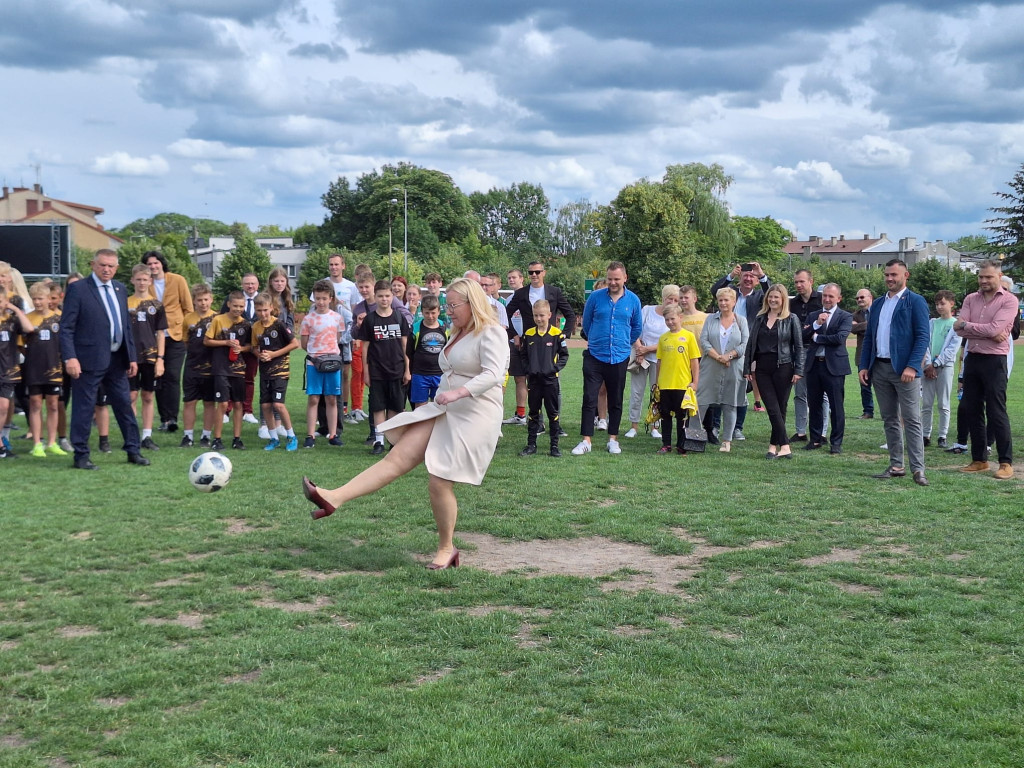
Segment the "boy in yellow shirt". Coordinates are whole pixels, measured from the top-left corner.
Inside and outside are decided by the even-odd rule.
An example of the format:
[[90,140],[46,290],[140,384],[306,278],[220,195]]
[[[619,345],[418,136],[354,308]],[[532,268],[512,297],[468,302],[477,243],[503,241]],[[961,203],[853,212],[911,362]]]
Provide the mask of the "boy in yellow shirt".
[[684,429],[689,413],[695,412],[695,392],[698,384],[700,351],[696,338],[690,331],[683,329],[681,309],[676,305],[667,305],[662,312],[668,331],[659,338],[657,351],[658,367],[658,384],[660,392],[659,406],[662,420],[662,437],[663,445],[658,451],[659,455],[672,453],[672,421],[675,416],[677,431],[676,448],[679,454],[685,455],[684,442],[685,438]]

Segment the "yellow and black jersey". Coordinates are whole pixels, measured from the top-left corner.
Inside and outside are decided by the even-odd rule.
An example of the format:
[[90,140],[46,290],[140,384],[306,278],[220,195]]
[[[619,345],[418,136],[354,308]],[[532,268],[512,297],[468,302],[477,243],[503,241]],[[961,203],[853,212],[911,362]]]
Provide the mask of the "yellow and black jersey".
[[127,300],[129,319],[135,341],[138,364],[156,364],[158,352],[157,343],[157,334],[162,333],[168,329],[164,308],[158,300],[151,298],[140,299],[136,296],[130,296]]
[[29,312],[27,316],[29,321],[35,328],[34,332],[22,336],[25,359],[22,368],[22,380],[29,386],[63,384],[63,371],[59,338],[60,326],[60,314],[46,310]]
[[[237,340],[242,347],[249,347],[251,334],[250,322],[243,317],[235,322],[227,312],[214,317],[207,330],[206,337],[215,340]],[[240,355],[234,355],[229,346],[217,346],[212,348],[212,369],[215,376],[245,377],[246,365],[244,358]]]
[[204,339],[210,324],[216,315],[211,309],[208,314],[202,317],[195,312],[188,313],[183,320],[183,325],[186,330],[187,341],[185,370],[201,376],[212,376],[212,348],[205,346]]
[[[294,339],[294,334],[282,321],[272,317],[265,327],[262,322],[257,320],[252,327],[253,354],[258,354],[263,351],[275,352],[291,344]],[[290,374],[289,355],[284,354],[268,362],[260,361],[259,366],[261,378],[288,378]]]
[[21,325],[19,317],[9,310],[5,310],[0,316],[0,384],[12,384],[22,381],[22,376],[19,361],[19,348]]
[[555,376],[565,367],[568,359],[568,349],[565,336],[556,326],[550,326],[544,334],[539,334],[536,328],[528,329],[521,338],[521,343],[519,352],[523,363],[528,375]]

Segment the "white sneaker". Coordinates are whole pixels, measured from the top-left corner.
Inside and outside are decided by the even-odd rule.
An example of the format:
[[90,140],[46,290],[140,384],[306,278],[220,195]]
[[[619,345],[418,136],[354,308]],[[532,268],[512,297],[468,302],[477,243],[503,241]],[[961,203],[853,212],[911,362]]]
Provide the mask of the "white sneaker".
[[503,420],[502,424],[513,425],[517,425],[521,426],[526,424],[527,420],[525,416],[512,415],[513,416]]
[[880,445],[880,449],[885,450],[889,449],[887,443],[882,443],[884,444]]
[[637,429],[631,428],[625,433],[624,437],[631,439],[637,437]]
[[591,452],[592,446],[590,442],[583,440],[575,447],[571,451],[572,455],[582,455]]
[[265,425],[261,425],[258,431],[258,438],[260,439],[269,440],[271,437],[268,427],[264,424]]
[[733,441],[745,441],[746,439],[742,431],[738,429],[734,429],[733,436]]
[[355,415],[350,413],[344,417],[344,423],[354,425],[358,423],[358,419]]
[[617,440],[609,440],[607,445],[607,449],[610,454],[621,454],[621,449]]
[[281,425],[276,426],[276,433],[279,438],[285,439],[289,437],[287,429]]
[[602,431],[607,431],[608,425],[606,419],[598,419],[596,426],[596,429]]
[[651,437],[654,439],[658,439],[660,440],[662,436],[660,432],[657,428],[652,428],[651,431]]
[[243,421],[250,424],[258,424],[259,420],[251,413],[247,413],[243,415]]
[[226,424],[230,423],[231,419],[231,417],[230,413],[225,413],[223,417],[223,423]]

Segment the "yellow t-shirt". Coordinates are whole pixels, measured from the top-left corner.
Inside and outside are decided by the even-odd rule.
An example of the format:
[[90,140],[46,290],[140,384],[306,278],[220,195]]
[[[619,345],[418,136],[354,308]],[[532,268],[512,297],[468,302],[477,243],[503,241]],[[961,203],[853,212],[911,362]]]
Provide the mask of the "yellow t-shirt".
[[683,329],[692,333],[695,338],[699,338],[702,329],[708,315],[706,313],[697,311],[694,315],[681,315],[681,325]]
[[691,386],[692,380],[690,362],[699,359],[701,355],[696,337],[689,331],[682,329],[675,333],[668,331],[659,338],[657,354],[659,363],[658,384],[661,389],[684,390]]

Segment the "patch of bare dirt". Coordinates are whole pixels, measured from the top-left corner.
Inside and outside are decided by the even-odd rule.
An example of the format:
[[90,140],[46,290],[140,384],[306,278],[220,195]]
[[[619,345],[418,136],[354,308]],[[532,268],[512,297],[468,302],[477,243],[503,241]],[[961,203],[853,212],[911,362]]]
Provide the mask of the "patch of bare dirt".
[[719,639],[736,640],[741,638],[740,634],[721,630],[716,630],[709,630],[709,634]]
[[184,559],[189,562],[193,562],[208,558],[218,554],[217,552],[207,552],[205,553],[190,553],[185,555]]
[[254,532],[258,529],[250,525],[246,520],[237,518],[228,518],[221,521],[228,525],[225,532],[229,535],[241,535]]
[[300,569],[298,570],[279,570],[274,573],[278,576],[296,576],[317,581],[323,581],[346,576],[361,575],[382,576],[386,575],[384,571],[360,571],[356,570],[340,571],[318,571],[311,569]]
[[478,606],[466,607],[450,607],[440,609],[445,612],[462,614],[475,617],[483,617],[495,612],[505,612],[520,616],[539,616],[546,617],[552,615],[553,611],[550,609],[538,608],[531,608],[520,606],[504,606],[487,604]]
[[55,665],[48,665],[42,664],[36,666],[36,671],[42,673],[46,673],[54,671],[58,667]]
[[104,738],[109,741],[116,738],[120,735],[120,731],[116,730],[109,730],[103,732]]
[[798,564],[809,566],[814,566],[837,563],[858,563],[868,550],[866,548],[850,549],[834,548],[828,553],[799,560]]
[[286,550],[289,555],[293,557],[298,557],[307,554],[308,550],[304,548],[297,547]]
[[7,735],[0,736],[0,747],[12,749],[19,749],[31,746],[35,741],[27,739],[18,734],[9,734]]
[[990,580],[985,577],[959,577],[955,580],[962,585],[967,585],[978,586],[986,583]]
[[222,681],[225,684],[250,683],[259,679],[262,673],[260,669],[256,669],[249,672],[237,675],[225,677]]
[[414,681],[413,685],[418,686],[439,681],[440,680],[455,670],[451,667],[445,667],[420,676]]
[[52,768],[73,768],[73,763],[62,757],[56,757],[48,759],[48,765]]
[[880,589],[867,585],[855,583],[832,581],[832,585],[847,593],[859,595],[864,594],[877,597],[883,594]]
[[21,644],[17,641],[4,641],[0,643],[0,652],[14,650]]
[[125,697],[113,697],[109,698],[100,698],[95,700],[95,703],[99,706],[111,708],[118,708],[127,704],[132,699]]
[[535,634],[535,627],[531,623],[523,621],[520,625],[514,637],[517,647],[524,649],[534,649],[542,646],[546,644],[546,638],[538,638]]
[[460,538],[476,547],[475,551],[463,551],[463,559],[466,565],[494,573],[521,571],[528,577],[555,575],[581,576],[590,578],[614,576],[614,580],[602,583],[602,589],[636,592],[645,589],[678,595],[682,594],[678,584],[689,580],[700,571],[707,559],[730,552],[781,546],[781,542],[754,542],[744,547],[728,547],[712,546],[680,529],[674,529],[674,533],[695,546],[689,555],[656,555],[644,546],[600,537],[560,540],[534,541],[508,541],[485,534],[463,533]]
[[331,604],[332,601],[327,596],[317,596],[312,603],[293,601],[288,602],[274,600],[270,598],[265,598],[255,601],[255,605],[259,607],[276,609],[281,610],[287,613],[305,613],[314,612],[326,606]]
[[595,506],[599,508],[606,508],[616,505],[617,501],[613,499],[606,499],[596,502]]
[[736,758],[734,756],[724,755],[715,757],[713,763],[720,765],[728,765],[734,763]]
[[77,540],[81,541],[90,539],[92,537],[92,533],[89,531],[82,531],[70,535],[69,537],[73,540]]
[[359,623],[351,621],[339,616],[332,616],[332,623],[336,626],[343,629],[352,629],[359,625],[357,624]]
[[180,613],[173,619],[153,617],[146,618],[142,620],[143,624],[154,626],[175,625],[191,629],[202,629],[206,617],[200,613]]
[[168,579],[155,583],[152,586],[156,588],[179,586],[201,578],[201,574],[189,573],[181,576]]
[[164,713],[168,715],[172,715],[187,712],[196,711],[202,708],[202,707],[206,702],[206,700],[198,700],[191,703],[165,709]]
[[957,553],[952,553],[946,556],[947,561],[958,562],[967,559],[970,555],[970,553],[965,553],[955,552]]
[[98,628],[90,626],[65,626],[57,629],[56,632],[60,637],[67,638],[78,638],[99,635],[100,631]]
[[658,619],[666,623],[670,626],[674,628],[679,628],[685,626],[686,624],[685,620],[679,617],[669,616],[663,616]]

